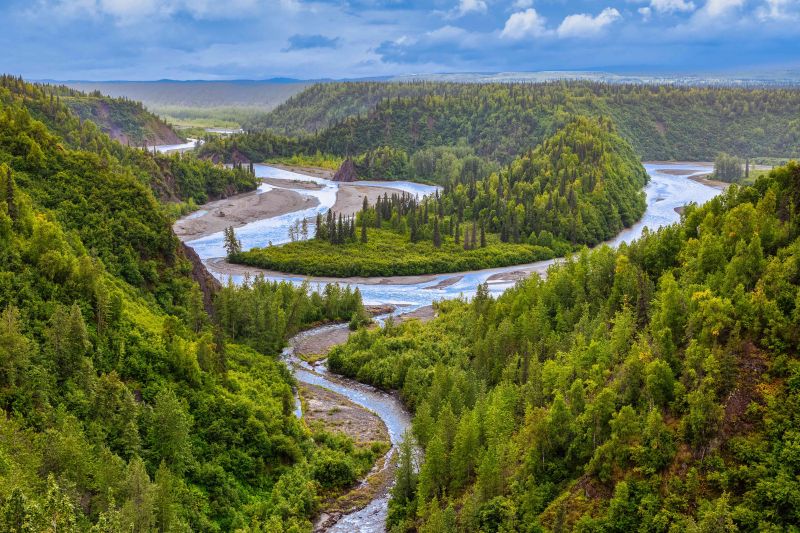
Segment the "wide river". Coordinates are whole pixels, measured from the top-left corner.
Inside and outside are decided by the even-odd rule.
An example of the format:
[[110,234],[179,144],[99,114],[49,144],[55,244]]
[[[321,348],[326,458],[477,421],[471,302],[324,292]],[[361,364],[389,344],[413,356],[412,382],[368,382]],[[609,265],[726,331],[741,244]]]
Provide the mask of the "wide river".
[[[472,295],[479,285],[488,281],[491,293],[498,294],[512,286],[516,281],[499,279],[503,273],[520,272],[544,272],[553,260],[529,264],[476,271],[428,276],[422,281],[414,280],[410,282],[379,278],[348,283],[360,290],[365,304],[393,304],[399,313],[409,312],[438,300]],[[679,214],[674,210],[693,202],[701,204],[719,194],[719,190],[691,180],[689,176],[710,172],[710,167],[698,164],[648,163],[644,165],[651,179],[646,188],[647,208],[641,220],[612,239],[608,244],[615,245],[636,239],[646,227],[654,229],[679,221]],[[281,187],[264,183],[258,188],[262,193],[277,188],[291,189],[302,195],[315,197],[319,202],[316,207],[250,223],[236,229],[236,235],[242,241],[243,249],[289,242],[289,225],[299,218],[313,219],[318,212],[325,213],[335,203],[339,184],[329,180],[307,176],[263,165],[255,165],[257,176],[285,179],[287,184]],[[225,256],[222,231],[211,235],[187,242],[205,262]],[[395,188],[414,194],[431,194],[435,187],[408,182],[359,182],[359,184]],[[308,280],[316,288],[333,281],[329,279],[285,274],[270,274],[267,278],[298,283]],[[317,191],[293,187],[291,180],[312,181],[322,186]],[[229,276],[218,272],[212,267],[210,271],[222,281],[226,281]],[[232,276],[233,281],[240,283],[242,276]]]
[[[442,299],[473,296],[479,284],[488,283],[492,294],[499,294],[516,283],[502,274],[543,272],[555,262],[551,260],[524,265],[468,272],[427,276],[422,280],[405,278],[395,279],[380,278],[346,282],[360,289],[365,304],[391,304],[397,307],[395,313],[406,313]],[[710,172],[709,166],[697,164],[647,163],[645,167],[651,179],[646,188],[647,208],[641,220],[608,242],[613,246],[636,239],[646,227],[654,229],[679,221],[679,215],[676,209],[693,202],[701,204],[719,194],[719,190],[694,181],[688,177]],[[282,185],[262,183],[258,190],[263,193],[278,188],[286,188],[317,199],[316,207],[253,222],[235,230],[245,249],[289,242],[289,225],[301,218],[314,219],[317,213],[324,213],[335,204],[339,184],[325,179],[311,177],[263,165],[255,165],[257,176],[288,180]],[[398,444],[410,423],[410,416],[397,397],[345,378],[329,375],[323,366],[310,366],[293,355],[293,339],[283,355],[298,381],[323,386],[376,413],[387,426],[393,446],[390,454],[396,453]],[[362,509],[344,516],[326,531],[371,533],[383,531],[388,509],[388,495],[381,494]],[[222,232],[187,242],[222,282],[229,277],[214,271],[210,261],[225,256]],[[359,182],[360,185],[388,187],[419,195],[432,194],[435,187],[407,182]],[[298,284],[308,279],[316,289],[333,280],[281,274],[270,274],[268,279],[289,281]],[[297,187],[291,180],[312,181],[320,185],[318,190]],[[320,330],[312,330],[299,335],[314,335]],[[235,282],[241,282],[242,276],[231,276]],[[188,217],[204,214],[203,210]],[[298,406],[297,416],[303,416]],[[183,145],[171,148],[184,149]]]

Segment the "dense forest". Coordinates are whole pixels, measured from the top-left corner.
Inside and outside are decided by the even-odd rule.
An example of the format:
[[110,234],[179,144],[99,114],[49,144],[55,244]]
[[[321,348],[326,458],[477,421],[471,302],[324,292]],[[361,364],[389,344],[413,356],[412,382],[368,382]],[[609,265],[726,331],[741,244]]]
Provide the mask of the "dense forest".
[[[797,158],[800,145],[800,89],[702,87],[608,84],[589,82],[568,82],[485,84],[428,82],[402,83],[350,82],[318,84],[308,88],[256,122],[245,125],[248,131],[268,131],[296,137],[312,135],[308,142],[321,151],[342,155],[355,155],[386,145],[412,153],[422,148],[455,144],[461,139],[482,156],[505,164],[552,132],[552,124],[562,112],[611,117],[639,156],[646,160],[712,160],[721,151],[741,157],[768,156]],[[247,145],[249,141],[241,137],[237,142]]]
[[[329,212],[327,221],[318,216],[315,239],[232,254],[230,261],[286,272],[333,276],[378,276],[454,272],[527,263],[562,255],[577,245],[595,245],[610,238],[639,219],[645,211],[644,187],[648,177],[629,144],[618,136],[610,120],[572,116],[541,144],[499,171],[485,176],[486,167],[467,150],[463,159],[451,158],[455,172],[442,172],[443,192],[419,200],[408,195],[385,197],[372,206],[365,204],[356,219],[336,219]],[[436,162],[437,155],[442,161],[451,151],[434,150],[432,169],[445,167]]]
[[191,277],[192,267],[170,227],[172,221],[154,193],[164,183],[178,199],[199,201],[253,178],[247,169],[222,170],[199,160],[161,157],[115,143],[90,121],[81,121],[51,88],[4,76],[0,90],[0,409],[0,531],[229,531],[239,529],[278,531],[307,531],[321,499],[341,491],[370,469],[381,446],[357,445],[341,435],[309,429],[293,415],[292,377],[275,356],[289,334],[315,323],[363,316],[360,293],[334,287],[319,295],[304,287],[255,279],[239,287],[222,287],[216,298],[216,319],[207,314],[200,288]]
[[[64,85],[39,85],[54,101],[50,105],[63,103],[82,120],[91,120],[113,139],[125,145],[141,147],[146,145],[169,144],[177,144],[182,140],[168,123],[147,110],[141,102],[122,97],[114,98],[102,94],[97,90],[86,93]],[[0,81],[3,86],[11,86],[23,80],[7,75],[2,75]]]
[[688,206],[679,224],[648,233],[629,245],[584,250],[550,269],[545,279],[532,277],[495,299],[483,287],[471,301],[446,301],[438,305],[438,318],[426,324],[413,321],[372,331],[361,330],[330,353],[329,369],[400,393],[414,413],[413,438],[424,451],[424,462],[416,473],[411,445],[405,446],[390,504],[390,525],[393,531],[453,532],[458,531],[792,531],[800,521],[797,441],[800,430],[800,218],[800,165],[791,162],[748,187],[734,187],[701,207]]

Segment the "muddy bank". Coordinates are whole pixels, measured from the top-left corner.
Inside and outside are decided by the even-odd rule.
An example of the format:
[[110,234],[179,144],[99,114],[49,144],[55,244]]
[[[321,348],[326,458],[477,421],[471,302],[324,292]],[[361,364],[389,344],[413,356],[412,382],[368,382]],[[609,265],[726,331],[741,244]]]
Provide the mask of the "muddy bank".
[[318,200],[287,189],[275,189],[263,193],[256,191],[242,194],[205,204],[197,216],[184,218],[176,222],[173,226],[174,233],[183,241],[193,240],[219,232],[230,226],[239,227],[254,221],[271,218],[303,209],[313,208],[318,204]]
[[356,444],[368,444],[372,442],[389,442],[389,435],[385,424],[376,414],[358,405],[341,395],[319,386],[303,383],[298,385],[303,404],[303,418],[310,427],[319,424],[326,430],[343,432],[353,439]]
[[689,179],[707,186],[715,188],[724,191],[732,184],[725,182],[708,178],[712,174],[708,173],[710,174],[705,174],[693,176],[689,176]]
[[324,187],[320,184],[312,181],[290,180],[278,178],[268,178],[262,178],[262,181],[266,183],[277,187],[293,189],[312,190],[320,190]]
[[462,280],[464,276],[454,276],[445,279],[441,281],[435,285],[425,288],[428,290],[432,290],[443,289],[449,287]]
[[295,275],[243,265],[229,263],[224,257],[207,260],[207,265],[210,270],[225,276],[234,276],[248,274],[254,275],[261,274],[268,276],[290,276],[297,279],[328,283],[345,283],[375,285],[410,285],[429,282],[435,280],[439,275],[435,274],[411,276],[377,277],[353,277],[341,278]]
[[430,305],[429,306],[425,306],[408,313],[405,313],[395,317],[395,322],[404,322],[409,320],[416,319],[425,322],[432,320],[436,315],[434,307]]
[[366,196],[370,205],[374,205],[378,197],[382,197],[387,194],[390,198],[393,194],[397,194],[401,191],[388,187],[378,187],[358,185],[357,183],[339,183],[339,188],[336,200],[332,210],[337,213],[341,213],[344,215],[351,215],[355,214],[361,210],[363,205],[363,198]]
[[265,165],[296,173],[324,179],[332,179],[336,171],[320,167],[304,166],[298,166],[266,162]]

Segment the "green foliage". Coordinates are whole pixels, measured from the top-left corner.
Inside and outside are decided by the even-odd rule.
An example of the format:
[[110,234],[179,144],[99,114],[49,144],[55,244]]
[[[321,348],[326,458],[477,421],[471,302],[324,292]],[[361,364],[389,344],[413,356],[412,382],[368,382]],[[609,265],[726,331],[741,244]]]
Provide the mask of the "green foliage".
[[327,284],[321,293],[311,291],[308,283],[297,287],[289,282],[272,282],[265,280],[263,276],[257,276],[254,280],[245,279],[241,285],[235,285],[231,282],[222,288],[215,298],[220,327],[230,339],[248,344],[265,353],[275,353],[283,347],[285,339],[310,326],[330,322],[340,322],[351,321],[355,315],[360,323],[365,315],[359,288],[353,290],[349,285]]
[[[800,92],[795,89],[696,87],[609,84],[590,82],[511,83],[493,84],[449,83],[424,81],[412,83],[352,82],[316,84],[296,95],[267,115],[253,119],[246,127],[256,137],[266,133],[293,136],[311,135],[308,142],[322,152],[343,155],[359,154],[383,146],[404,150],[412,157],[419,149],[456,144],[462,140],[481,157],[505,163],[539,143],[552,132],[562,112],[612,117],[622,135],[642,158],[656,160],[711,160],[721,151],[747,156],[796,157],[800,138],[800,123],[796,114]],[[232,142],[244,145],[246,137]]]
[[[360,214],[361,240],[356,243],[355,232],[356,220],[349,218],[337,220],[331,211],[326,218],[317,216],[315,240],[228,254],[232,261],[278,271],[338,277],[404,275],[453,272],[521,264],[551,258],[571,250],[574,244],[596,244],[610,238],[640,218],[646,206],[642,191],[647,175],[628,144],[618,137],[609,121],[575,117],[539,146],[499,172],[483,177],[478,161],[453,166],[461,173],[449,175],[441,194],[427,197],[420,201],[407,195],[380,198],[372,208],[365,204]],[[386,149],[371,158],[390,157],[392,150]],[[387,171],[387,162],[378,163],[370,163]]]
[[[265,525],[308,530],[320,497],[330,495],[313,475],[313,466],[333,454],[347,462],[356,477],[368,472],[376,455],[355,449],[345,436],[318,441],[293,412],[292,377],[275,357],[289,334],[313,322],[346,319],[363,310],[359,294],[344,290],[321,295],[287,284],[245,287],[222,292],[218,326],[205,314],[201,295],[155,193],[160,179],[177,179],[167,190],[190,199],[254,182],[248,170],[228,171],[194,159],[155,156],[113,142],[89,121],[82,122],[57,100],[61,90],[0,77],[0,422],[0,531],[225,531]],[[251,315],[232,326],[232,306]]]
[[714,178],[730,183],[742,181],[744,172],[743,169],[743,162],[741,159],[723,152],[723,153],[718,154],[714,161]]
[[384,230],[367,228],[367,243],[355,242],[339,245],[315,239],[243,252],[232,258],[234,262],[274,270],[320,276],[332,276],[337,277],[411,275],[448,272],[456,272],[526,263],[554,257],[550,249],[525,244],[515,245],[500,242],[495,238],[484,248],[465,250],[451,239],[446,239],[440,248],[435,248],[432,241],[410,243],[406,237],[388,229]]
[[583,252],[550,269],[545,280],[534,276],[493,300],[483,287],[471,302],[451,301],[438,304],[438,317],[425,325],[414,321],[356,334],[328,355],[330,369],[386,389],[397,389],[415,413],[413,429],[425,457],[415,484],[405,476],[391,503],[391,523],[423,530],[446,527],[443,513],[455,512],[457,525],[465,531],[514,531],[526,524],[551,530],[606,531],[673,531],[792,530],[798,519],[795,438],[798,431],[800,298],[800,228],[794,214],[800,206],[800,164],[790,162],[747,188],[734,187],[702,207],[688,207],[680,225],[663,228],[615,251],[605,247]]

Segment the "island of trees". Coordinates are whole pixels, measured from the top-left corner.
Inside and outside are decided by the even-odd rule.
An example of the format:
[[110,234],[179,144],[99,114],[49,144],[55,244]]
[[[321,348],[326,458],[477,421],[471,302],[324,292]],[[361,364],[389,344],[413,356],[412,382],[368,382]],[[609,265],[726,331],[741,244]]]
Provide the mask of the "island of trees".
[[645,208],[643,189],[648,177],[629,144],[620,138],[610,120],[573,116],[540,145],[496,172],[483,176],[480,164],[464,164],[460,173],[445,181],[442,192],[420,199],[406,195],[385,196],[371,206],[366,203],[356,217],[343,218],[332,213],[317,218],[315,239],[230,254],[229,259],[235,262],[276,270],[314,275],[341,276],[381,276],[453,272],[526,263],[562,255],[578,245],[594,245],[610,238],[640,218]]

